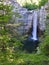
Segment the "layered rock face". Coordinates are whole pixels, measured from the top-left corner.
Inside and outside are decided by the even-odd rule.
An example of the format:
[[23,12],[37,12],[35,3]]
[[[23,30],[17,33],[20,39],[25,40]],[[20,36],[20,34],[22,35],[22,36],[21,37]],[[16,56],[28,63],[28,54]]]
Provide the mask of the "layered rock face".
[[44,32],[46,28],[46,23],[45,25],[46,21],[46,11],[44,7],[43,5],[39,11],[39,25],[38,23],[39,29],[39,35],[41,35],[42,34],[43,36],[43,32]]
[[[14,5],[13,12],[17,13],[15,12],[17,12],[22,16],[19,18],[14,15],[15,16],[11,19],[15,19],[14,23],[16,24],[22,22],[23,24],[17,29],[21,32],[20,33],[24,34],[28,32],[29,31],[30,31],[29,35],[31,32],[33,23],[33,16],[34,18],[33,14],[35,10],[28,11],[27,9],[22,7],[14,0],[9,0],[11,3],[13,7]],[[43,6],[41,9],[37,10],[38,12],[38,29],[39,29],[38,31],[40,34],[39,30],[41,31],[44,31],[45,30],[45,26],[46,16],[46,11]],[[30,28],[31,30],[29,30]]]
[[47,29],[46,34],[49,35],[49,0],[48,0],[48,4],[47,2],[44,7],[45,7],[46,11],[46,31]]

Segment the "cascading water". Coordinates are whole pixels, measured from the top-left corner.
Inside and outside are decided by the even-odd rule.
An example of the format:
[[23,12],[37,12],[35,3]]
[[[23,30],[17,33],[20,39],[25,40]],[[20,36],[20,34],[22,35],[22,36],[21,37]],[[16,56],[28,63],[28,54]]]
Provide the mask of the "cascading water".
[[37,16],[38,18],[37,14],[38,16],[37,11],[34,11],[33,16],[33,28],[32,35],[31,39],[36,40],[37,40]]

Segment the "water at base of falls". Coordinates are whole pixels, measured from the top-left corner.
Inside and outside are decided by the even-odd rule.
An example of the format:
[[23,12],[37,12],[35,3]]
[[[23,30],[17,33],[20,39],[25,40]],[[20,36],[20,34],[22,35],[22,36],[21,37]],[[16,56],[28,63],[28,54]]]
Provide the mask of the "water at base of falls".
[[30,38],[31,39],[29,39],[23,41],[23,45],[22,49],[26,51],[28,53],[37,52],[37,51],[36,47],[37,49],[39,42],[38,40],[34,40]]

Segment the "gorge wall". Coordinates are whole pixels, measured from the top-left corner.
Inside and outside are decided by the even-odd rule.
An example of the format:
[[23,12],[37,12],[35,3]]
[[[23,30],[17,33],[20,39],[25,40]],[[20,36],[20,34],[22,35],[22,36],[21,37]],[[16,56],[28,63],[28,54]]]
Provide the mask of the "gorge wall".
[[[21,17],[16,17],[17,13],[16,15],[14,14],[11,21],[14,21],[14,24],[20,23],[24,23],[20,26],[19,26],[17,30],[21,33],[19,34],[24,34],[28,32],[28,31],[32,31],[30,30],[28,30],[32,28],[33,19],[34,15],[33,17],[34,10],[35,12],[37,10],[38,12],[38,26],[39,30],[44,31],[46,27],[45,28],[46,24],[45,26],[46,17],[47,13],[46,12],[45,7],[41,7],[41,9],[31,10],[29,11],[25,8],[21,7],[15,0],[9,0],[11,5],[15,7],[13,9],[12,11],[16,13],[17,11],[18,13]],[[39,33],[40,33],[40,32],[39,31]]]
[[46,35],[49,35],[49,0],[48,0],[48,4],[47,2],[44,7],[45,7],[46,13]]

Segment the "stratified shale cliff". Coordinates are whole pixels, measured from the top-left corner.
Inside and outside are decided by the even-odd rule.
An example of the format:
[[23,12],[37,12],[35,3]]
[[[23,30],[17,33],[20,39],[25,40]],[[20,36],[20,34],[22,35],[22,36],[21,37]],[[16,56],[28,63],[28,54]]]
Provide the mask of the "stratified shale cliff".
[[[24,34],[30,32],[31,33],[31,30],[28,29],[32,29],[32,25],[33,25],[33,18],[34,16],[33,16],[34,11],[36,11],[36,10],[30,10],[29,12],[27,9],[22,7],[16,2],[16,0],[8,0],[7,4],[9,2],[13,6],[13,10],[12,10],[15,13],[12,18],[12,20],[11,21],[14,21],[14,24],[17,24],[17,23],[24,23],[18,28],[18,30],[20,32],[20,34]],[[38,28],[39,30],[38,30],[39,33],[41,33],[41,31],[44,31],[46,27],[45,22],[46,21],[46,11],[45,8],[42,6],[41,9],[37,9],[38,12]],[[16,14],[16,12],[18,12],[18,14],[20,14],[21,15],[21,17],[16,17],[17,14]],[[15,14],[16,14],[16,15]]]

